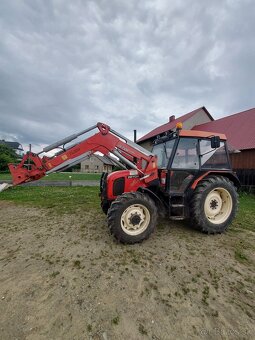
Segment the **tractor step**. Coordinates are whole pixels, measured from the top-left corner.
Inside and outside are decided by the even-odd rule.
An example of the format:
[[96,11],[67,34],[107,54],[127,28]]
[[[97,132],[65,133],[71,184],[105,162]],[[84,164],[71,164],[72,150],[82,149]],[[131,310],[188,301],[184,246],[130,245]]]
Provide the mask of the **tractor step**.
[[186,205],[182,204],[171,204],[171,207],[178,208],[182,208]]
[[184,193],[176,192],[170,192],[170,195],[168,196],[173,197],[184,197]]
[[170,194],[169,201],[169,218],[172,220],[183,220],[185,217],[185,200],[184,193],[171,192]]
[[169,216],[170,220],[183,220],[186,218],[183,216],[170,216],[170,218]]

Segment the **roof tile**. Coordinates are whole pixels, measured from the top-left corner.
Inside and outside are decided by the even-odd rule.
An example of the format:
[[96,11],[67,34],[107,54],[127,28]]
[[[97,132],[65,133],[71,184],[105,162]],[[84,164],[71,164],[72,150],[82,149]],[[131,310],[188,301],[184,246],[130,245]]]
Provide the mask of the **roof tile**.
[[236,149],[242,150],[255,148],[255,108],[238,113],[207,123],[195,126],[194,125],[194,130],[206,131],[223,133],[225,134],[230,145]]

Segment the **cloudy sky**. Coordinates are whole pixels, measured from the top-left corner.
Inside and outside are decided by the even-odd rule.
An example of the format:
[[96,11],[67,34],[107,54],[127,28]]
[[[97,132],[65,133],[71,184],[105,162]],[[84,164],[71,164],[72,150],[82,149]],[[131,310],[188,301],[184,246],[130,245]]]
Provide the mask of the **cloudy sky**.
[[79,0],[0,0],[0,138],[20,141],[25,148],[29,142],[37,148],[102,121],[108,123],[114,129],[131,138],[133,129],[138,129],[138,138],[160,124],[166,123],[171,114],[178,116],[204,105],[215,118],[244,110],[255,106],[255,0],[249,0],[181,0],[97,0],[93,1]]

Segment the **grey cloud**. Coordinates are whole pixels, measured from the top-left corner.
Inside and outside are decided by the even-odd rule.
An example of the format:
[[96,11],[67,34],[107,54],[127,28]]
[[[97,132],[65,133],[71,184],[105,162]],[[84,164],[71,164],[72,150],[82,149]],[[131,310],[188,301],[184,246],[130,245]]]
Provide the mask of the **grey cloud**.
[[253,18],[255,6],[252,0],[231,0],[209,2],[179,1],[105,1],[31,1],[0,1],[0,137],[17,139],[22,143],[46,144],[94,124],[98,121],[104,121],[131,139],[133,129],[138,129],[138,138],[160,124],[165,123],[171,114],[180,115],[204,104],[215,117],[240,111],[254,106],[254,71],[255,49],[254,38],[255,24]]

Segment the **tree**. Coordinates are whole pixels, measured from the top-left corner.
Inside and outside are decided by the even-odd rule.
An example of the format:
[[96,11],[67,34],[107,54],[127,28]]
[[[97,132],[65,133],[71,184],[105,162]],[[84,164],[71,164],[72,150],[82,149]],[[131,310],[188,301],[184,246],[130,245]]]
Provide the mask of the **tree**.
[[8,146],[4,144],[0,144],[0,171],[4,171],[8,170],[8,163],[13,163],[17,162],[18,157],[14,150]]

